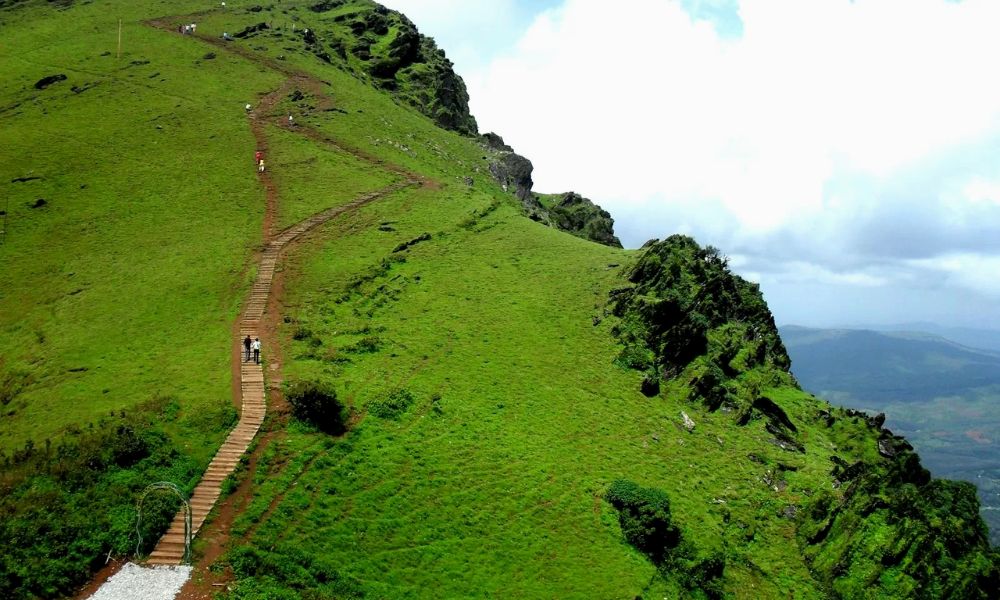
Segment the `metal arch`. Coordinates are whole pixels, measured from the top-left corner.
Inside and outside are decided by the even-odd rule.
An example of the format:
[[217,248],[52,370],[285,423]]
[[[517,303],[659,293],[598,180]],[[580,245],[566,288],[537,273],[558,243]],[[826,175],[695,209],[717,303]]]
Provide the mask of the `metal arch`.
[[184,553],[182,561],[186,563],[190,562],[191,543],[193,530],[192,523],[192,511],[188,500],[177,485],[171,482],[161,481],[152,484],[146,487],[139,497],[136,508],[137,512],[136,527],[137,541],[136,552],[137,556],[141,551],[142,537],[140,529],[142,513],[142,505],[147,496],[152,492],[161,491],[168,491],[173,493],[181,500],[184,510]]

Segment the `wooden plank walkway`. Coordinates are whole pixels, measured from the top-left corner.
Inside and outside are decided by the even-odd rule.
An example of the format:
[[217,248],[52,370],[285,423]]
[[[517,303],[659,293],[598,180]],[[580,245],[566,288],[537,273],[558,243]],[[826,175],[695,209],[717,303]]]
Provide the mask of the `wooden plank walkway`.
[[[240,420],[216,454],[190,498],[192,517],[192,539],[198,533],[221,494],[221,484],[232,472],[260,429],[266,415],[265,383],[262,365],[242,361],[240,370],[242,405]],[[239,323],[239,332],[234,342],[243,360],[243,340],[248,334],[252,339],[261,337],[263,320],[273,277],[280,253],[286,246],[300,236],[339,215],[355,209],[393,192],[415,185],[421,185],[419,181],[408,179],[362,196],[347,204],[320,212],[281,232],[268,243],[259,260],[257,275]],[[152,565],[179,565],[184,558],[184,511],[182,507],[146,562]]]

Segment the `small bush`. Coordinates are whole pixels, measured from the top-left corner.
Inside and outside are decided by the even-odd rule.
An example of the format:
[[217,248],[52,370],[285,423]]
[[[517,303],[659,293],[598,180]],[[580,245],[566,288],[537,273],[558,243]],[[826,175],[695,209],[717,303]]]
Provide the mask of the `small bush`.
[[312,424],[322,431],[333,434],[340,434],[346,430],[344,408],[337,398],[335,390],[327,383],[316,381],[294,381],[284,385],[284,396],[292,406],[294,415],[297,419]]
[[649,349],[637,344],[629,344],[624,347],[615,360],[615,364],[623,368],[644,371],[650,369],[653,365],[654,358],[652,353]]
[[354,344],[344,349],[347,351],[354,353],[373,353],[378,352],[381,346],[381,340],[375,336],[366,336]]
[[644,488],[633,482],[625,480],[616,480],[610,487],[605,497],[619,512],[619,520],[623,534],[628,542],[649,556],[657,564],[661,563],[668,552],[679,544],[681,531],[671,522],[670,504],[666,492],[653,488]]
[[387,419],[392,419],[396,418],[406,411],[413,402],[413,395],[408,391],[404,389],[400,389],[392,392],[385,398],[374,400],[368,404],[368,409],[369,413],[377,417]]

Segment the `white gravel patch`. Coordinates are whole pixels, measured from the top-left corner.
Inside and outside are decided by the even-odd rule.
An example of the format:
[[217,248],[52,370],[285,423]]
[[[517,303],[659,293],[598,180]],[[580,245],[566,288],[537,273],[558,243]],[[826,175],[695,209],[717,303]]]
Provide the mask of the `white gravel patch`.
[[147,568],[129,562],[118,572],[110,578],[91,596],[89,600],[173,600],[191,574],[192,566],[159,566]]

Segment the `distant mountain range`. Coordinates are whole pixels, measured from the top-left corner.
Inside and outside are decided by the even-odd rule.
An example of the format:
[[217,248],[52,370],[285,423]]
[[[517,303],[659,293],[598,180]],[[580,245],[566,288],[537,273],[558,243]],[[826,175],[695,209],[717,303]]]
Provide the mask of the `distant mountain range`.
[[862,327],[850,327],[850,329],[863,329],[887,333],[921,332],[927,334],[935,335],[972,348],[1000,352],[1000,330],[980,328],[956,327],[948,327],[926,322],[912,322],[905,323],[882,325],[869,325]]
[[779,330],[793,361],[793,373],[807,389],[823,396],[834,394],[836,398],[846,399],[845,393],[862,402],[913,402],[966,393],[985,386],[1000,385],[1000,353],[975,349],[927,332],[878,332],[869,330],[821,329],[787,326]]
[[790,325],[780,327],[780,332],[792,362],[792,372],[805,389],[837,405],[887,414],[886,426],[910,440],[935,476],[971,481],[978,486],[983,504],[983,515],[990,526],[993,544],[1000,544],[1000,351],[974,348],[941,336],[942,331],[962,334],[963,342],[988,346],[995,333],[1000,342],[1000,333],[927,326],[935,331],[918,331],[905,324],[900,332],[851,329],[818,329]]

